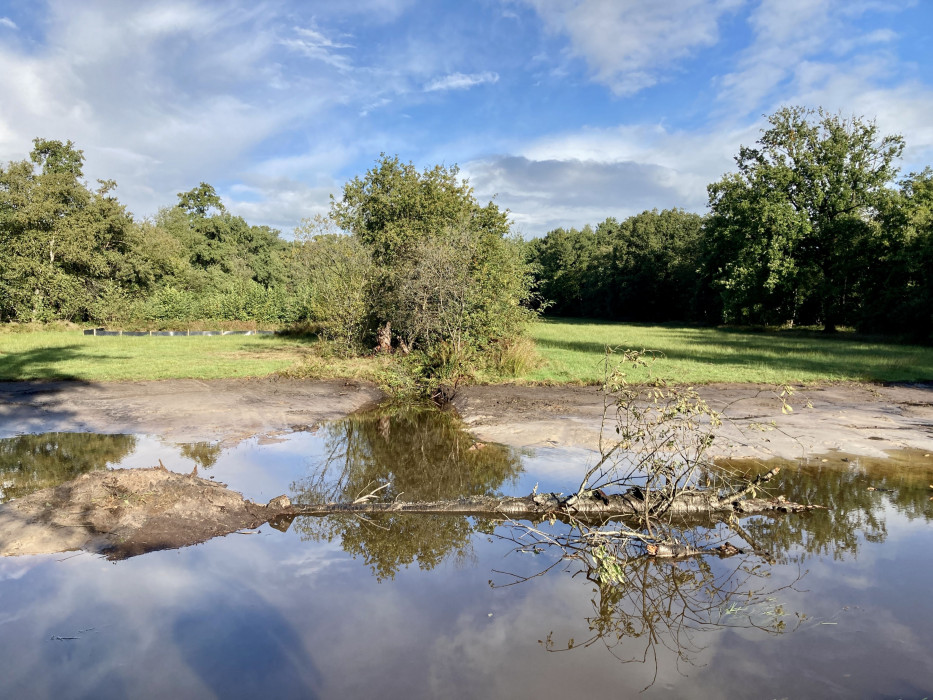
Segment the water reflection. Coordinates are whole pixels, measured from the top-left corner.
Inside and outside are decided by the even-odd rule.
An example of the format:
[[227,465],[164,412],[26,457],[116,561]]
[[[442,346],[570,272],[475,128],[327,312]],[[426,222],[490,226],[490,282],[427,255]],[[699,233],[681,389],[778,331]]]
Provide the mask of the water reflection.
[[42,489],[59,485],[87,472],[103,469],[120,462],[136,448],[136,437],[131,435],[109,435],[86,433],[45,433],[36,435],[26,435],[0,440],[0,503],[29,494]]
[[220,443],[213,443],[205,441],[198,442],[179,444],[180,452],[182,456],[192,460],[197,468],[199,467],[206,470],[214,466],[224,450]]
[[762,473],[779,464],[783,469],[768,487],[768,492],[786,496],[788,500],[823,505],[826,509],[790,517],[748,519],[743,525],[753,543],[781,562],[802,561],[814,556],[831,557],[838,560],[856,556],[865,542],[884,543],[888,537],[887,510],[893,508],[909,519],[933,520],[933,489],[933,458],[919,451],[900,451],[883,460],[870,460],[852,455],[832,454],[801,463],[775,460],[765,462],[730,461],[729,466],[747,475]]
[[[928,592],[931,569],[933,459],[913,454],[878,463],[838,454],[803,465],[789,464],[769,493],[831,506],[832,512],[741,519],[748,538],[778,561],[771,566],[755,555],[693,558],[674,563],[632,558],[614,577],[588,560],[488,536],[510,534],[500,525],[441,516],[301,521],[298,535],[265,528],[251,536],[233,535],[179,551],[156,553],[113,564],[86,555],[0,559],[0,630],[12,643],[0,660],[6,697],[139,697],[245,695],[267,690],[287,696],[358,697],[377,691],[388,697],[522,697],[587,693],[632,696],[658,677],[645,697],[850,696],[923,697],[933,677],[933,609]],[[291,496],[351,499],[389,481],[391,497],[432,499],[521,489],[547,477],[560,489],[584,465],[580,455],[549,450],[549,461],[527,458],[523,475],[517,456],[503,448],[476,448],[449,417],[393,414],[388,421],[359,419],[288,437],[277,444],[244,443],[221,454],[195,446],[185,453],[202,467],[215,458],[210,474],[240,490],[260,483],[268,499],[295,481]],[[177,456],[179,447],[124,436],[73,436],[100,454],[99,464],[148,465]],[[91,460],[64,436],[31,436],[37,445],[62,445],[42,458],[70,479],[67,469]],[[2,442],[3,483],[31,483],[10,465],[11,442]],[[710,523],[693,529],[695,542],[716,541],[725,533]],[[95,445],[124,439],[127,456]],[[571,465],[556,478],[550,465],[560,459]],[[767,470],[771,465],[745,465],[746,471]],[[567,532],[558,522],[547,534]]]
[[[426,407],[404,407],[390,411],[360,415],[326,425],[322,431],[326,449],[324,460],[306,477],[291,484],[291,500],[304,503],[354,500],[379,488],[379,499],[417,501],[447,500],[480,495],[498,495],[505,484],[514,481],[522,470],[520,455],[503,445],[475,443],[454,415]],[[339,540],[347,553],[362,557],[379,579],[393,578],[399,569],[417,561],[420,568],[429,570],[451,555],[461,561],[471,557],[471,537],[475,526],[464,516],[404,516],[398,514],[364,517],[298,518],[293,526],[307,540]]]

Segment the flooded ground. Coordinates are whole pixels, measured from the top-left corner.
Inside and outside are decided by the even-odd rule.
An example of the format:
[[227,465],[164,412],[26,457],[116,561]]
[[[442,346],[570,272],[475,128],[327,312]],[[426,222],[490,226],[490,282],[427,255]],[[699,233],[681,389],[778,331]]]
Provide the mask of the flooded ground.
[[[522,533],[492,521],[444,516],[298,518],[285,533],[267,526],[180,550],[156,552],[114,563],[78,552],[0,559],[1,694],[11,697],[363,697],[541,697],[590,695],[680,697],[924,697],[933,692],[933,556],[933,457],[922,451],[902,451],[886,462],[835,453],[788,465],[771,490],[795,501],[826,504],[828,511],[741,520],[744,536],[766,555],[634,563],[610,586],[587,579],[577,560],[560,561],[557,552],[519,537]],[[479,447],[451,415],[425,411],[399,411],[314,426],[269,440],[247,440],[229,448],[216,442],[170,443],[151,436],[48,433],[0,440],[0,500],[5,501],[97,469],[164,465],[218,480],[261,503],[285,492],[293,500],[352,499],[387,483],[383,495],[409,500],[453,498],[482,494],[522,495],[532,490],[571,490],[594,454],[581,448],[543,448],[521,451],[492,444]],[[747,462],[732,465],[749,473],[766,471],[772,464]]]

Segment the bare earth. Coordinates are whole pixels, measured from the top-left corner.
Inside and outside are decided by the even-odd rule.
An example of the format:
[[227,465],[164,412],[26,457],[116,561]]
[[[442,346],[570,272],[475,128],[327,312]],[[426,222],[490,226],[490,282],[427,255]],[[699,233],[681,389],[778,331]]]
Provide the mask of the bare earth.
[[289,503],[285,496],[274,499],[267,505],[253,503],[219,483],[154,467],[150,469],[102,470],[84,474],[60,486],[42,490],[0,505],[0,557],[82,550],[102,554],[114,561],[153,551],[184,547],[246,528],[255,528],[277,518],[288,509]]
[[[28,432],[73,431],[148,433],[176,442],[211,440],[231,444],[247,437],[279,433],[341,417],[375,404],[382,396],[376,387],[357,382],[266,379],[232,379],[97,383],[0,383],[0,438]],[[791,398],[796,410],[783,416],[779,399],[767,388],[732,384],[701,387],[701,393],[714,408],[724,411],[727,421],[714,450],[720,455],[798,457],[836,451],[881,458],[889,450],[909,448],[933,452],[933,384],[892,386],[841,384],[802,388]],[[595,387],[524,387],[503,385],[460,388],[453,402],[471,432],[481,441],[503,443],[517,447],[597,447],[605,397]]]
[[316,382],[270,378],[266,379],[198,380],[174,380],[100,383],[64,382],[0,382],[0,438],[21,434],[56,431],[71,432],[132,433],[156,435],[173,442],[218,441],[229,445],[248,437],[298,429],[323,421],[337,419],[376,403],[383,396],[378,389],[370,385],[340,380]]
[[[799,388],[791,399],[794,411],[782,415],[781,402],[771,388],[736,384],[701,386],[700,393],[714,409],[723,411],[726,420],[712,451],[720,456],[801,458],[835,450],[868,457],[884,457],[889,450],[916,449],[933,452],[933,385],[899,385],[891,386],[844,384]],[[563,446],[597,448],[605,397],[594,387],[542,387],[480,386],[463,388],[453,402],[469,429],[482,441],[499,442],[518,447]]]

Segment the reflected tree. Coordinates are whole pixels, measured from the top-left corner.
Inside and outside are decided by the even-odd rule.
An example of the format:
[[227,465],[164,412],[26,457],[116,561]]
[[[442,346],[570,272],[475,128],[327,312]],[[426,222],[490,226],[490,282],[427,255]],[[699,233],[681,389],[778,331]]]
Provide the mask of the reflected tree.
[[[660,666],[670,657],[681,671],[684,666],[694,665],[710,632],[731,628],[754,628],[772,635],[794,630],[807,616],[787,610],[780,600],[782,593],[792,589],[800,577],[788,585],[770,585],[770,570],[759,556],[748,555],[728,561],[692,556],[672,561],[646,555],[619,560],[606,545],[593,545],[594,539],[586,526],[578,523],[567,526],[559,524],[541,529],[513,528],[501,536],[514,543],[518,552],[552,555],[547,566],[521,574],[499,571],[500,581],[490,582],[495,588],[520,584],[557,568],[592,585],[591,612],[585,619],[586,629],[582,635],[559,639],[552,630],[541,642],[549,652],[562,652],[601,644],[622,663],[645,663],[654,665],[653,685]],[[719,537],[714,526],[706,537]],[[722,556],[734,554],[732,549],[725,549]]]
[[729,463],[730,468],[751,476],[767,471],[779,464],[785,467],[773,482],[774,489],[801,503],[820,503],[827,508],[813,511],[804,518],[752,518],[744,524],[748,536],[778,561],[803,561],[812,556],[831,557],[838,560],[857,556],[862,542],[884,542],[887,537],[887,510],[894,507],[910,519],[922,518],[928,521],[933,520],[933,506],[929,484],[933,482],[933,466],[918,457],[915,464],[908,466],[894,457],[874,461],[853,457],[831,463],[790,464],[770,461],[764,463],[734,460]]
[[223,451],[223,446],[219,443],[213,443],[206,441],[199,442],[180,444],[180,451],[182,456],[192,460],[195,464],[196,468],[209,469],[214,466]]
[[135,449],[137,439],[131,435],[109,435],[85,433],[46,433],[33,435],[26,435],[0,440],[0,503],[32,493],[45,488],[57,486],[85,473],[117,464]]
[[[428,407],[407,407],[352,417],[325,426],[325,457],[306,478],[291,484],[292,499],[305,504],[333,501],[353,501],[377,489],[380,497],[390,501],[400,498],[411,501],[450,500],[474,496],[497,495],[504,484],[515,479],[522,469],[519,455],[502,445],[476,443],[454,415]],[[462,559],[471,556],[471,536],[475,528],[465,516],[409,516],[394,513],[326,518],[302,517],[293,525],[306,539],[340,539],[346,552],[362,557],[380,579],[392,578],[399,568],[417,561],[420,568],[429,570],[450,556]]]

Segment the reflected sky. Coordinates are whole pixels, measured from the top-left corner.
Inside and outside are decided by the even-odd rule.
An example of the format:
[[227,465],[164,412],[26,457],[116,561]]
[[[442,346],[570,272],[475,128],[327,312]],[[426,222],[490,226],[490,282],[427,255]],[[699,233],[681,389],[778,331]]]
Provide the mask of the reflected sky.
[[[457,533],[463,546],[422,566],[417,554],[381,577],[372,567],[376,553],[346,545],[339,527],[329,537],[309,538],[299,521],[285,534],[264,525],[257,534],[235,534],[182,550],[158,552],[115,563],[84,553],[0,559],[0,664],[4,697],[363,697],[540,697],[633,694],[650,685],[644,696],[699,698],[877,696],[923,697],[933,689],[933,599],[929,594],[933,524],[921,482],[928,474],[922,461],[912,481],[895,483],[892,472],[839,461],[847,476],[821,477],[833,464],[796,473],[798,488],[825,488],[844,512],[844,540],[855,542],[840,555],[826,549],[826,540],[809,552],[808,514],[797,518],[793,537],[762,518],[757,534],[779,530],[782,554],[759,588],[779,592],[757,601],[759,616],[780,609],[789,627],[783,635],[743,626],[715,629],[695,635],[696,651],[686,662],[662,644],[657,663],[621,663],[619,659],[643,654],[644,638],[628,638],[565,651],[550,651],[538,640],[583,640],[593,635],[587,620],[594,615],[594,586],[564,562],[548,574],[511,587],[502,571],[530,574],[553,562],[553,553],[516,553],[509,542],[471,530]],[[160,460],[169,468],[216,478],[256,500],[267,500],[314,476],[329,453],[324,431],[283,436],[275,442],[253,440],[220,451],[171,445],[140,435],[119,466],[151,466]],[[483,475],[463,488],[522,494],[536,483],[567,490],[589,455],[549,449],[523,454],[504,452],[464,471]],[[705,558],[714,573],[725,574],[743,562]],[[390,521],[360,527],[405,531],[405,523]],[[885,537],[872,536],[881,522]],[[861,489],[842,499],[844,489]],[[385,432],[377,424],[369,437]]]

